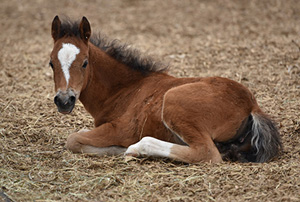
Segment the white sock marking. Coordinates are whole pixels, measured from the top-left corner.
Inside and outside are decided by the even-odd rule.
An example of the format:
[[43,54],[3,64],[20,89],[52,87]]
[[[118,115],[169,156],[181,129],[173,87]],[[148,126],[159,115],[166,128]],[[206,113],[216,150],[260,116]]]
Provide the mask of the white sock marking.
[[143,137],[139,142],[128,147],[128,148],[125,153],[125,155],[129,154],[127,155],[133,154],[138,156],[141,155],[151,156],[162,157],[169,157],[170,155],[171,149],[174,145],[173,143],[162,141],[152,137]]
[[61,67],[65,77],[67,86],[68,86],[69,81],[70,77],[69,69],[71,66],[73,62],[76,58],[76,55],[80,53],[80,49],[75,46],[75,45],[68,43],[63,43],[61,48],[58,53],[58,58],[61,64]]

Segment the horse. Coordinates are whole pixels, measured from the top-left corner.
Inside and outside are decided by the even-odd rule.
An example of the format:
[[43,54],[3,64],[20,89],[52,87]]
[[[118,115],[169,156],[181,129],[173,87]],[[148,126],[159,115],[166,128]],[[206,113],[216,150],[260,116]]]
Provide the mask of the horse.
[[100,156],[107,155],[121,155],[137,157],[149,156],[167,158],[176,161],[187,163],[209,162],[216,163],[226,160],[244,162],[268,162],[280,154],[282,147],[280,135],[275,123],[260,108],[254,96],[248,89],[238,82],[223,77],[183,78],[176,78],[167,73],[168,67],[156,62],[150,57],[142,56],[140,52],[123,44],[116,40],[109,40],[99,34],[91,34],[91,25],[85,16],[80,21],[62,20],[56,15],[52,22],[51,33],[54,43],[53,49],[50,55],[50,65],[53,70],[56,95],[54,101],[59,112],[66,114],[71,113],[77,100],[81,101],[84,107],[94,119],[95,128],[91,130],[80,130],[68,136],[66,144],[67,149],[75,153],[92,153]]

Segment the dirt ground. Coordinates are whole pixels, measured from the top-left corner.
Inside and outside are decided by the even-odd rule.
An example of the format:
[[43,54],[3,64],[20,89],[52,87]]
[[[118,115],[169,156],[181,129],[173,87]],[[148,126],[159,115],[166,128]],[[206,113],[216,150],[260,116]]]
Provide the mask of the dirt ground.
[[[0,121],[0,201],[5,201],[7,196],[14,201],[300,201],[300,34],[300,2],[290,0],[264,1],[260,0],[176,1],[169,0],[159,1],[140,1],[134,0],[114,1],[96,1],[38,0],[32,1],[0,0],[0,44]],[[89,19],[94,33],[100,31],[110,37],[131,44],[138,49],[157,58],[170,66],[170,74],[180,77],[209,76],[224,76],[242,83],[253,91],[264,111],[270,114],[278,124],[284,145],[284,153],[272,162],[262,164],[225,162],[218,164],[201,163],[190,165],[178,163],[163,159],[140,158],[126,162],[122,156],[114,157],[102,157],[73,154],[65,150],[64,145],[68,134],[81,129],[93,127],[93,120],[79,102],[71,115],[63,115],[58,112],[53,102],[54,88],[51,69],[48,65],[52,42],[50,28],[52,20],[56,14],[68,16],[72,19],[79,19],[84,15]]]

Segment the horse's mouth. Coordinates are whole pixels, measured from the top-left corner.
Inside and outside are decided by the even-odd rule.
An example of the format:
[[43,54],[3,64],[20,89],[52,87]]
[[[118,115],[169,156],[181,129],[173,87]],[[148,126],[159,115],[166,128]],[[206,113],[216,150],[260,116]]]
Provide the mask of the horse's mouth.
[[63,114],[70,114],[72,111],[72,109],[68,110],[64,110],[58,109],[59,112]]
[[58,111],[59,112],[63,114],[70,114],[72,111],[74,107],[74,105],[70,106],[69,106],[65,108],[66,107],[58,107],[60,106],[57,107]]

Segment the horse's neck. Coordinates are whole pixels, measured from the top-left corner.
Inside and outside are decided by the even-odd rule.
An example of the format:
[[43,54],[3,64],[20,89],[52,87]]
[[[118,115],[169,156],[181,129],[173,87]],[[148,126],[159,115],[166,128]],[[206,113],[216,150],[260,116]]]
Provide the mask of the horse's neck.
[[89,60],[90,70],[87,74],[87,79],[86,87],[82,91],[80,95],[80,100],[83,104],[87,111],[95,118],[101,110],[105,101],[119,91],[137,81],[142,79],[143,77],[140,73],[129,68],[117,61],[113,58],[92,44],[89,44]]

